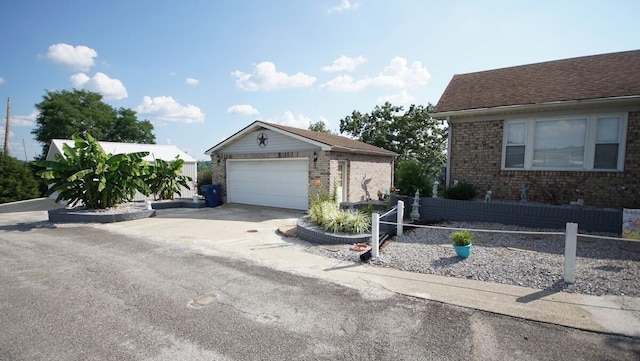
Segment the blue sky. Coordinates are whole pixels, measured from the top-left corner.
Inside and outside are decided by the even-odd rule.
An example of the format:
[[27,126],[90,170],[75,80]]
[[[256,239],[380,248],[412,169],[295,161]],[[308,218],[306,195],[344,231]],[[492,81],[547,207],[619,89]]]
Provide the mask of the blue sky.
[[151,120],[158,144],[173,144],[200,160],[207,160],[204,151],[258,119],[307,129],[310,122],[324,121],[333,132],[339,130],[339,120],[355,111],[367,112],[386,101],[399,105],[436,103],[453,75],[573,57],[640,49],[640,1],[545,1],[311,0],[194,1],[134,0],[88,1],[70,0],[46,1],[22,0],[4,4],[0,24],[0,112],[2,120],[0,128],[4,136],[6,98],[11,97],[10,154],[20,159],[32,159],[42,151],[31,135],[37,114],[33,105],[40,102],[46,90],[87,89],[101,93],[109,105],[137,110],[138,118]]

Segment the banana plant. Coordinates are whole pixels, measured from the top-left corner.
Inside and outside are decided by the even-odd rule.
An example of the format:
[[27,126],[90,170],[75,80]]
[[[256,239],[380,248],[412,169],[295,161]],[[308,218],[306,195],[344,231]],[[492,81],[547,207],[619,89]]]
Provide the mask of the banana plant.
[[151,170],[147,181],[155,200],[163,200],[174,199],[175,194],[181,195],[180,191],[182,187],[190,189],[188,182],[194,181],[191,177],[181,174],[182,169],[185,161],[176,156],[175,159],[169,162],[161,159],[156,159],[155,164],[151,166]]
[[107,154],[93,137],[87,133],[86,140],[77,135],[73,135],[74,146],[63,145],[63,156],[56,155],[56,161],[39,160],[34,163],[43,169],[36,173],[50,184],[46,196],[57,193],[56,202],[64,200],[71,206],[81,204],[90,209],[100,209],[109,208],[133,199],[137,191],[147,196],[151,192],[146,182],[150,172],[149,166],[144,159],[150,152],[140,152],[124,154]]

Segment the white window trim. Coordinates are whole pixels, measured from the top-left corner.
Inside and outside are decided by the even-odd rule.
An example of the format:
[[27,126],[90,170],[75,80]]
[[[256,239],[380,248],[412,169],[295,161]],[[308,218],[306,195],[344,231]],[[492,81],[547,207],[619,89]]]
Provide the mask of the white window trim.
[[[628,113],[604,113],[600,114],[576,115],[555,117],[533,118],[505,120],[503,126],[503,139],[501,159],[501,170],[552,171],[579,171],[602,172],[620,172],[624,171],[624,164],[626,149],[626,140],[628,121]],[[558,121],[571,119],[582,118],[587,119],[586,139],[585,144],[584,163],[583,167],[570,168],[556,167],[533,167],[534,141],[535,125],[536,121]],[[594,169],[593,165],[595,156],[597,120],[603,117],[620,117],[619,136],[619,144],[618,163],[616,169]],[[525,156],[523,168],[509,168],[505,167],[506,157],[507,137],[508,125],[514,123],[522,123],[526,123],[525,136]]]

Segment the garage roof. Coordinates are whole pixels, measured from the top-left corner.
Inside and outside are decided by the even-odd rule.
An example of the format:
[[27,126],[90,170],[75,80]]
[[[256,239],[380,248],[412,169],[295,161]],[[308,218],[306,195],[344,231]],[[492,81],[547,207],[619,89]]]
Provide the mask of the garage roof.
[[292,127],[260,121],[256,121],[215,146],[206,151],[205,154],[210,155],[220,149],[246,134],[259,129],[264,128],[277,132],[285,134],[320,147],[324,150],[335,151],[342,151],[356,153],[375,154],[380,155],[397,157],[397,153],[378,147],[342,136]]
[[[115,154],[126,154],[138,152],[149,152],[150,154],[143,159],[152,163],[156,159],[161,159],[167,161],[173,161],[177,155],[186,163],[196,163],[196,159],[184,152],[174,145],[143,144],[135,143],[123,143],[115,142],[97,141],[106,153]],[[63,143],[73,147],[74,145],[74,140],[52,139],[51,146],[47,155],[47,160],[54,160],[54,154],[58,153],[62,155]]]

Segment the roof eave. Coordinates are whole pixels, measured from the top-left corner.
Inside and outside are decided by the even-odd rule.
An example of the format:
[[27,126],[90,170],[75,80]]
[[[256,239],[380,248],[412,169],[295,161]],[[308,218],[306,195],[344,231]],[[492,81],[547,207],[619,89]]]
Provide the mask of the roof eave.
[[572,107],[578,105],[585,106],[590,105],[594,106],[601,105],[605,105],[620,106],[634,103],[640,101],[640,95],[634,95],[632,96],[614,97],[593,99],[561,101],[531,104],[525,104],[471,109],[448,111],[432,113],[431,116],[437,119],[446,119],[452,117],[465,117],[480,116],[496,114],[516,112],[536,111],[554,108],[565,107]]
[[386,156],[396,158],[400,155],[396,153],[388,151],[384,151],[368,150],[351,148],[334,146],[332,150],[334,151],[338,151],[352,153],[365,154],[382,156]]

